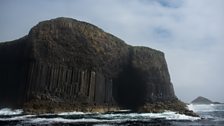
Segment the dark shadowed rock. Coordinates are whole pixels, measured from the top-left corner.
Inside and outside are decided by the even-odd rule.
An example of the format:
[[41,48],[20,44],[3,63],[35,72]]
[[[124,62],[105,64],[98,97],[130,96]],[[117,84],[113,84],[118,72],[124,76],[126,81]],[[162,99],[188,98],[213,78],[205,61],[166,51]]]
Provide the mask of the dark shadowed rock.
[[[167,65],[165,60],[164,53],[147,47],[135,47],[128,45],[120,39],[110,34],[91,24],[68,18],[58,18],[56,19],[41,22],[30,30],[29,34],[21,39],[10,42],[0,43],[0,101],[1,105],[18,107],[22,107],[29,111],[39,112],[44,111],[50,111],[50,112],[70,110],[87,111],[107,111],[122,108],[127,108],[135,110],[140,110],[148,104],[159,103],[164,103],[171,101],[178,101],[174,93],[173,85],[170,81]],[[166,108],[165,103],[161,108]],[[173,103],[170,108],[175,108]],[[179,108],[185,108],[183,106]]]

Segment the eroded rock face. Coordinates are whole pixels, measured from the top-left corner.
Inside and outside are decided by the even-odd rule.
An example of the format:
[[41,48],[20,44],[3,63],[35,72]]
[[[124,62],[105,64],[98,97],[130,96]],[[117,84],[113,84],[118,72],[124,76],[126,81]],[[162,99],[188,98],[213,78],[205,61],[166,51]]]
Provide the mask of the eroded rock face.
[[28,35],[18,40],[0,44],[0,94],[0,103],[3,105],[22,106],[28,103],[30,108],[38,101],[47,101],[47,103],[74,104],[77,106],[120,106],[127,108],[136,109],[148,103],[168,101],[176,99],[164,56],[162,52],[146,47],[135,47],[128,45],[120,39],[90,24],[72,19],[68,18],[59,18],[42,22],[32,28]]

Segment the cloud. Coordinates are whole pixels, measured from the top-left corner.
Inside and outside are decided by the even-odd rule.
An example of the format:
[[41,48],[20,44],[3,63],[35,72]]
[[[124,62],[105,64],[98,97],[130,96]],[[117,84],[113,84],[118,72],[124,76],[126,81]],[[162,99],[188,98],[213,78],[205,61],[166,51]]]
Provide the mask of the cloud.
[[179,8],[182,4],[183,0],[141,0],[141,2],[143,2],[151,4],[158,4],[163,7],[170,8]]
[[2,0],[0,3],[0,28],[0,41],[10,40],[18,38],[25,35],[29,32],[29,29],[40,21],[62,16],[75,18],[79,20],[83,20],[94,24],[126,41],[128,43],[134,45],[142,45],[152,47],[164,51],[165,53],[171,76],[177,96],[184,101],[190,101],[200,95],[219,101],[224,102],[223,93],[224,86],[223,84],[224,80],[223,76],[224,66],[223,52],[224,42],[224,29],[223,25],[224,19],[224,0],[148,0],[78,0],[74,1],[48,0],[29,1],[21,0],[10,1]]

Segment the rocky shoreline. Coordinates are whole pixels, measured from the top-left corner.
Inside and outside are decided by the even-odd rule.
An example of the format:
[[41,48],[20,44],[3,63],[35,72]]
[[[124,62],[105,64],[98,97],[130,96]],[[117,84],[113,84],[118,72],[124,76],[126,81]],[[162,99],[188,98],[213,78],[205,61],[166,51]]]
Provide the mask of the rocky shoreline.
[[[33,101],[32,103],[28,103],[24,104],[23,109],[24,107],[24,113],[27,114],[40,114],[51,113],[70,112],[74,112],[72,111],[80,112],[103,113],[112,112],[116,112],[124,110],[128,109],[127,108],[121,107],[118,105],[88,105],[77,103],[64,104],[64,103],[44,101]],[[199,117],[200,116],[190,110],[188,110],[186,104],[178,100],[172,100],[174,101],[160,102],[152,103],[148,103],[141,107],[135,110],[130,110],[131,112],[144,113],[161,113],[165,111],[173,111],[177,113],[195,117]]]

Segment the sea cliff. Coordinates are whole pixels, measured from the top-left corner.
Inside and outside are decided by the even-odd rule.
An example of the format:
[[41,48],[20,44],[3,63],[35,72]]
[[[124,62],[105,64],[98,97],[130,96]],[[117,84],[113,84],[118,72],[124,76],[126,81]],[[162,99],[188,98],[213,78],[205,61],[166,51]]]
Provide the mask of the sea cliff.
[[77,110],[78,111],[109,111],[121,109],[130,109],[136,111],[153,111],[169,109],[181,112],[187,111],[184,105],[176,98],[170,78],[164,53],[160,51],[146,47],[136,47],[127,44],[122,40],[89,23],[79,21],[69,18],[57,18],[50,20],[41,22],[32,28],[27,36],[25,36],[20,39],[9,42],[0,43],[0,102],[2,106],[20,107],[25,109],[28,112],[48,112]]

